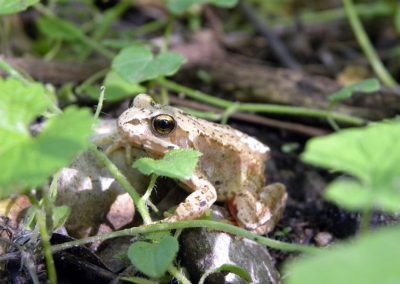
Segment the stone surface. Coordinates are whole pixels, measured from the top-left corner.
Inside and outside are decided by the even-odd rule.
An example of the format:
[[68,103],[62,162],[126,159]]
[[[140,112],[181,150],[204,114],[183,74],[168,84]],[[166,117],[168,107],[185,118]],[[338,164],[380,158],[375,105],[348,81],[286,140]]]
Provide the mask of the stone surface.
[[[81,238],[120,229],[126,226],[132,222],[135,215],[135,208],[132,200],[130,197],[115,180],[104,166],[99,164],[97,160],[91,153],[88,152],[83,154],[74,161],[71,166],[62,170],[58,182],[58,193],[56,203],[58,205],[68,205],[71,209],[71,214],[66,224],[67,231],[72,237]],[[127,164],[124,148],[119,150],[114,152],[109,156],[113,162],[128,179],[138,192],[144,192],[148,183],[148,177],[144,176]],[[101,122],[97,130],[97,135],[93,137],[93,141],[97,141],[112,136],[115,131],[111,122],[106,121],[103,127]],[[146,155],[140,150],[132,149],[132,160]],[[106,149],[107,143],[104,144]]]
[[[197,282],[205,271],[217,268],[224,264],[231,264],[239,266],[246,270],[251,276],[254,284],[258,283],[263,284],[276,284],[281,283],[279,274],[274,265],[271,257],[266,247],[260,245],[253,241],[235,237],[225,233],[208,231],[207,229],[190,229],[183,232],[180,238],[181,247],[180,254],[182,265],[187,268],[191,276],[193,282]],[[211,284],[220,284],[222,283],[237,284],[248,283],[232,273],[225,274],[219,273],[211,275],[207,278],[206,283]]]

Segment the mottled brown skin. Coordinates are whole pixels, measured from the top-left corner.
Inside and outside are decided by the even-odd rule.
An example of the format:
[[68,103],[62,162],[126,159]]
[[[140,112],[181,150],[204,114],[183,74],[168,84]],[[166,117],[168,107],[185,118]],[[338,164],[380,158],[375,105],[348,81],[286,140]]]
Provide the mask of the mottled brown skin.
[[[203,154],[200,159],[194,174],[189,180],[181,181],[191,193],[177,208],[176,214],[166,219],[166,221],[173,221],[198,218],[205,213],[216,200],[228,202],[236,213],[236,218],[240,226],[262,234],[272,230],[284,210],[287,195],[285,188],[282,184],[276,184],[265,186],[265,164],[268,156],[269,148],[255,139],[231,127],[210,122],[190,116],[176,108],[154,104],[150,97],[146,95],[139,95],[135,98],[133,107],[125,111],[118,119],[118,129],[124,145],[143,149],[152,157],[159,158],[172,149],[192,148],[199,151]],[[152,124],[153,119],[160,115],[166,115],[175,121],[176,125],[174,129],[166,135],[158,133]]]

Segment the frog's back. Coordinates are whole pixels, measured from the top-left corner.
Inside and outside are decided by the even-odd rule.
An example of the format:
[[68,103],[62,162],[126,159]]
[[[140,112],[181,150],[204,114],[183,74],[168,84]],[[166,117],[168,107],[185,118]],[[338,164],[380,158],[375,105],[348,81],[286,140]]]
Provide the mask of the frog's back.
[[205,120],[193,117],[176,108],[172,108],[178,121],[185,121],[184,125],[189,129],[183,129],[189,132],[196,131],[196,135],[198,135],[200,139],[204,138],[210,140],[212,140],[215,145],[219,145],[221,147],[227,147],[239,152],[245,152],[257,154],[265,154],[269,151],[269,147],[256,139],[242,132],[227,125],[219,124]]
[[265,167],[265,163],[269,149],[268,147],[254,138],[229,126],[194,118],[178,110],[180,112],[175,114],[178,121],[184,121],[183,125],[188,128],[183,131],[193,134],[193,147],[204,154],[200,159],[198,168],[202,173],[215,187],[218,193],[218,199],[221,201],[232,199],[238,192],[251,188],[255,189],[264,186],[265,182],[264,173]]

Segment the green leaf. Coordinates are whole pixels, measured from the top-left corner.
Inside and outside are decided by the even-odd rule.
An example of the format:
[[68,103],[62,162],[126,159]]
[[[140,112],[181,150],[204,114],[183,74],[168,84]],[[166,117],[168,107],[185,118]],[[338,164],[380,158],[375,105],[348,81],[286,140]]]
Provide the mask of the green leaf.
[[139,159],[134,163],[133,167],[137,168],[140,172],[146,175],[155,174],[162,176],[184,180],[189,179],[192,175],[196,167],[198,160],[202,153],[191,149],[181,149],[179,150],[171,150],[165,155],[163,159],[159,160],[155,160],[147,157]]
[[161,76],[169,76],[175,74],[186,61],[186,59],[180,55],[170,52],[165,52],[154,58],[152,53],[143,46],[138,45],[137,45],[123,49],[114,59],[112,65],[113,70],[119,74],[124,79],[133,84],[157,78]]
[[285,283],[290,284],[318,284],[322,283],[327,284],[340,284],[344,283],[361,284],[371,284],[382,283],[391,284],[400,283],[400,274],[399,270],[400,248],[398,244],[400,237],[400,227],[396,227],[388,228],[362,237],[354,242],[335,246],[321,252],[314,256],[297,260],[286,266],[284,275],[288,275]]
[[40,18],[38,22],[38,26],[41,32],[49,38],[54,39],[69,41],[73,41],[84,36],[82,30],[74,24],[56,17],[43,17],[45,18]]
[[376,79],[370,79],[346,87],[341,89],[341,90],[329,96],[328,98],[331,103],[335,103],[351,98],[354,92],[361,92],[367,94],[369,94],[378,91],[381,87],[380,82]]
[[232,8],[236,6],[238,2],[238,0],[209,0],[209,3],[219,7],[228,8]]
[[[50,119],[42,133],[36,138],[31,137],[28,132],[20,136],[20,139],[14,141],[13,137],[1,137],[7,142],[4,144],[13,145],[5,151],[0,151],[0,170],[2,173],[0,176],[0,198],[6,197],[12,193],[17,193],[27,187],[37,187],[47,182],[47,178],[62,167],[67,165],[81,152],[86,149],[89,144],[89,138],[92,132],[93,119],[91,113],[87,110],[79,110],[74,107],[69,107],[62,114]],[[30,112],[29,108],[23,108],[18,111]]]
[[[105,99],[110,102],[120,101],[127,98],[132,97],[137,94],[146,92],[146,88],[138,84],[132,84],[128,82],[116,73],[117,72],[110,71],[107,75],[104,82],[105,88],[106,88],[105,93]],[[95,92],[97,95],[95,99],[99,99],[98,98],[100,91]]]
[[13,79],[4,80],[0,78],[0,141],[3,141],[0,145],[0,153],[7,150],[8,148],[7,142],[13,142],[22,138],[29,134],[28,127],[29,123],[36,117],[45,111],[50,104],[50,100],[45,95],[45,90],[41,84],[32,84],[28,86],[23,85],[20,81]]
[[40,1],[38,0],[0,0],[0,15],[6,15],[21,12],[25,10],[29,7],[34,5]]
[[170,12],[176,15],[181,15],[183,14],[190,9],[193,5],[206,4],[212,4],[216,6],[227,8],[231,8],[235,6],[237,4],[238,0],[167,0],[167,7]]
[[59,206],[53,208],[53,217],[52,215],[53,223],[53,230],[56,230],[60,228],[65,224],[69,217],[71,212],[71,208],[67,206]]
[[354,211],[360,211],[365,208],[376,208],[393,213],[400,212],[400,194],[396,194],[396,192],[387,191],[381,192],[364,187],[362,184],[356,181],[347,179],[338,179],[331,183],[327,188],[325,194],[326,199],[336,203],[347,210]]
[[[302,156],[303,161],[322,167],[347,173],[359,178],[360,185],[352,181],[341,181],[332,185],[327,196],[332,200],[335,200],[347,208],[351,208],[358,209],[369,204],[389,212],[398,211],[399,205],[396,205],[400,198],[400,146],[400,120],[394,120],[383,123],[375,124],[364,128],[344,130],[332,135],[312,139],[307,143],[305,151]],[[360,191],[371,191],[369,192],[358,192]],[[349,198],[347,202],[344,199]]]
[[164,275],[168,268],[172,263],[175,258],[177,253],[179,249],[179,245],[177,240],[171,236],[166,236],[158,242],[151,243],[140,241],[133,243],[129,248],[128,252],[128,256],[134,266],[143,273],[150,277],[158,278]]
[[228,272],[233,273],[240,277],[246,281],[250,283],[252,282],[252,279],[248,272],[244,269],[238,266],[229,264],[225,264],[215,269],[205,273],[201,278],[199,282],[199,284],[203,284],[206,278],[210,275],[214,273],[224,272]]

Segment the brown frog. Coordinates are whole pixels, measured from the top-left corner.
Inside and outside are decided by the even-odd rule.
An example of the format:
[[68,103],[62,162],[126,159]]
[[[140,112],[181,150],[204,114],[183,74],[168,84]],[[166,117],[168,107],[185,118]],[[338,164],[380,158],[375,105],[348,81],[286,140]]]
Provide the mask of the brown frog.
[[266,186],[265,165],[270,148],[255,139],[229,126],[214,123],[201,119],[193,117],[176,108],[155,104],[149,95],[141,94],[134,99],[133,106],[124,112],[118,119],[117,125],[121,138],[120,145],[140,148],[146,151],[151,158],[162,158],[169,150],[191,148],[200,151],[202,155],[195,171],[190,179],[181,181],[185,188],[192,193],[178,206],[174,215],[164,220],[170,222],[198,218],[206,212],[214,202],[219,201],[228,202],[228,206],[236,221],[242,227],[260,234],[271,231],[281,216],[285,206],[287,195],[284,185],[277,183]]

